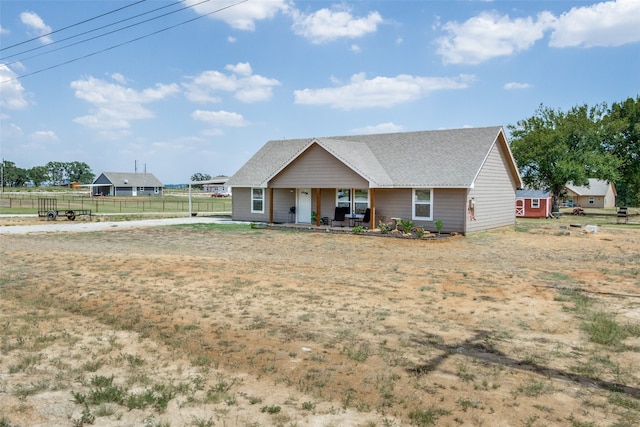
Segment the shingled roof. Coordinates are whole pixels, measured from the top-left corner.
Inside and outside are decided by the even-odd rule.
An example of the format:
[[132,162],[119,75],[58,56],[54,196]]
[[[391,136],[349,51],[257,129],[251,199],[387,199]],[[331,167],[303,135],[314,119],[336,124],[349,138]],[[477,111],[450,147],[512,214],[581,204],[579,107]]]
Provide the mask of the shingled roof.
[[313,144],[317,144],[364,178],[369,181],[371,187],[436,187],[467,188],[471,187],[493,146],[501,141],[505,145],[512,165],[510,171],[519,177],[516,167],[501,126],[490,127],[397,133],[269,141],[230,178],[227,184],[233,187],[266,187],[271,179]]
[[163,187],[163,185],[152,173],[132,173],[110,172],[104,172],[100,174],[107,178],[114,186],[121,187]]
[[606,181],[592,178],[588,179],[588,185],[584,186],[576,186],[572,183],[567,184],[566,188],[570,190],[579,196],[603,196],[607,194],[610,187],[610,183]]

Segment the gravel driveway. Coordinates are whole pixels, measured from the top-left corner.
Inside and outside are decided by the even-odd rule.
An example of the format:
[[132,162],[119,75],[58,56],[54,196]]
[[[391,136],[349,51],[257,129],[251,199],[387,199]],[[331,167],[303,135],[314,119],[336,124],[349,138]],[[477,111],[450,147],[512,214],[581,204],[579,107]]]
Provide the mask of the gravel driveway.
[[110,229],[121,229],[156,226],[184,224],[193,224],[202,223],[209,224],[213,223],[220,224],[225,224],[238,223],[226,217],[200,216],[194,217],[186,217],[138,220],[122,221],[102,221],[98,222],[82,221],[69,221],[59,222],[49,221],[36,224],[4,226],[0,227],[0,234],[23,234],[40,233],[63,232],[83,232],[98,231]]

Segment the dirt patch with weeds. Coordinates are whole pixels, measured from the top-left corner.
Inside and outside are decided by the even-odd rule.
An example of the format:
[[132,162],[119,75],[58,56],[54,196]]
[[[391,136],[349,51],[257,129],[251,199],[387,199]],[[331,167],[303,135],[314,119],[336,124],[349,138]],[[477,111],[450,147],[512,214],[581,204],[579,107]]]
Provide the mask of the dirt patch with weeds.
[[0,426],[216,426],[372,426],[431,425],[572,426],[638,425],[640,415],[640,228],[602,226],[596,234],[557,228],[552,221],[539,221],[533,226],[504,229],[436,243],[412,239],[364,238],[360,236],[218,226],[178,226],[96,232],[22,235],[0,235]]

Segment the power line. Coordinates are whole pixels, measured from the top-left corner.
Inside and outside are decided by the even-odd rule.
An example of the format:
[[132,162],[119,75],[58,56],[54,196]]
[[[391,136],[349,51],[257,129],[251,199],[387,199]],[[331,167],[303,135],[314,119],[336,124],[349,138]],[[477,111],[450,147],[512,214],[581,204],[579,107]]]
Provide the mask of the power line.
[[[38,50],[49,47],[55,44],[59,43],[75,38],[121,23],[155,12],[159,10],[167,8],[186,1],[187,0],[180,0],[170,4],[127,18],[108,24],[71,36],[58,40],[52,42],[48,44],[39,46],[20,52],[16,53],[0,58],[0,61],[3,61],[7,59],[33,51]],[[22,59],[24,60],[31,59],[38,56],[45,54],[46,52],[26,58]],[[6,65],[10,65],[16,62],[4,64]],[[90,20],[86,20],[81,22],[84,23]],[[80,24],[74,24],[74,26]],[[129,28],[125,27],[121,29]],[[57,32],[62,30],[57,30]],[[73,27],[69,26],[68,28]]]
[[2,51],[28,43],[51,35],[74,27],[100,18],[119,11],[135,5],[147,1],[145,0],[139,0],[139,1],[99,15],[79,22],[50,32],[46,34],[38,36],[28,40],[9,46],[0,49]]
[[[46,54],[51,53],[74,46],[109,35],[164,17],[196,6],[210,1],[212,0],[202,0],[200,2],[151,18],[132,24],[92,37],[54,49],[41,53],[7,63],[4,65],[11,65],[17,62],[32,59]],[[187,0],[178,0],[180,1],[149,11],[109,24],[68,37],[43,46],[36,47],[23,52],[0,58],[1,61],[9,58],[36,50],[49,47],[54,44],[75,38],[84,35],[124,22],[134,19],[183,2]]]
[[59,63],[51,66],[2,81],[0,84],[4,84],[47,71],[84,59],[127,45],[143,39],[169,30],[177,27],[225,10],[248,1],[249,0],[242,0],[237,2],[196,17],[161,29],[145,35],[105,48],[82,56]]

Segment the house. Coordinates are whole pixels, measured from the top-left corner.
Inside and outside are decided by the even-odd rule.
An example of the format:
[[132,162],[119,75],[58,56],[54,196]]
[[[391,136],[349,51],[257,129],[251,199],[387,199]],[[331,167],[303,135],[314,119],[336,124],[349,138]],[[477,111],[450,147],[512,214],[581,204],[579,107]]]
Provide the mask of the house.
[[163,185],[152,173],[131,173],[109,172],[102,172],[94,181],[90,187],[92,196],[138,196],[163,195]]
[[337,207],[345,207],[352,214],[362,217],[368,207],[370,215],[369,227],[374,228],[381,221],[389,222],[394,219],[412,220],[415,225],[435,230],[434,221],[442,220],[442,231],[465,233],[515,224],[516,189],[522,187],[521,179],[502,127],[477,128],[287,140],[269,141],[226,182],[233,189],[232,216],[234,220],[275,223],[295,222],[319,225],[326,219],[332,219]]
[[228,176],[219,176],[209,180],[197,182],[197,181],[192,183],[202,184],[203,192],[208,193],[212,193],[216,196],[230,196],[231,194],[229,187],[226,184],[228,180]]
[[553,198],[550,192],[546,190],[521,189],[516,191],[516,217],[523,218],[546,218],[552,216],[552,206]]
[[566,185],[566,189],[567,195],[565,199],[565,203],[570,206],[579,206],[585,208],[614,208],[616,205],[616,199],[617,193],[614,184],[606,181],[590,178],[586,186],[577,186],[572,183]]

